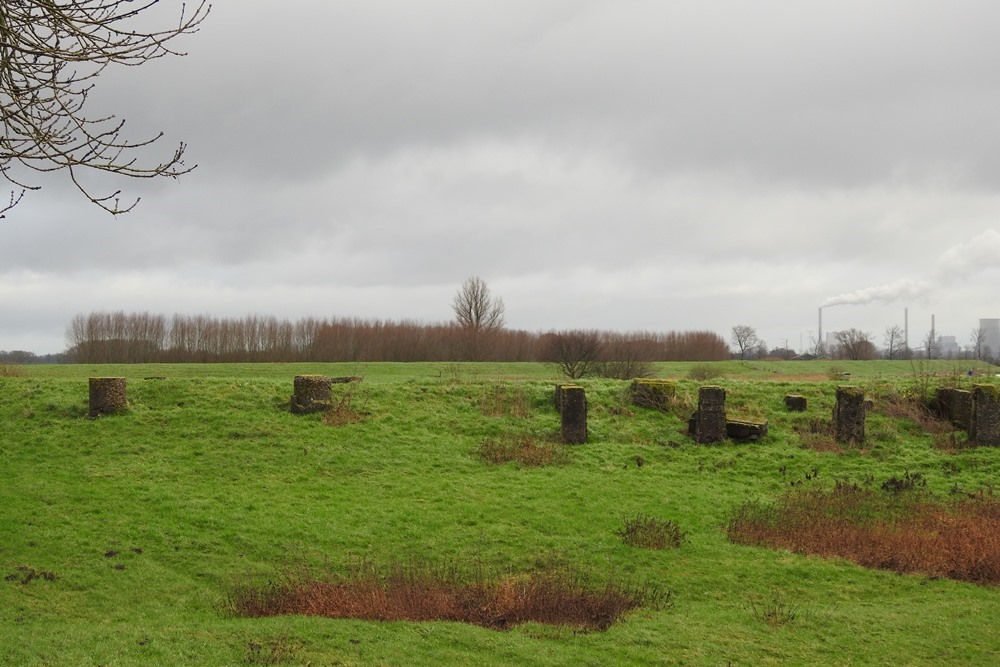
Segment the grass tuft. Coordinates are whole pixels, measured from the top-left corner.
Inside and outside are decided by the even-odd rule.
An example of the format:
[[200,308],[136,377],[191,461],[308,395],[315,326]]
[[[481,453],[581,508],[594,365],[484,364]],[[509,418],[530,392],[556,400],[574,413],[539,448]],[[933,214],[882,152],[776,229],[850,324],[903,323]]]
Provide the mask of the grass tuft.
[[617,532],[625,544],[634,547],[660,550],[679,547],[686,540],[686,536],[677,523],[668,519],[661,519],[640,514],[634,517],[625,517],[623,521],[624,525]]

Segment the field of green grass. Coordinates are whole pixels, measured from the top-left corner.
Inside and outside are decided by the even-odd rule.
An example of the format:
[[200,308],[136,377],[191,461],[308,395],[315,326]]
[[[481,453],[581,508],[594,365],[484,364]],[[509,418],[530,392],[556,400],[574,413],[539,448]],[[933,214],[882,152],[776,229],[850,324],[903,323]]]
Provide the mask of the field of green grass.
[[[590,442],[569,448],[557,465],[488,464],[477,454],[484,441],[518,435],[549,443],[558,439],[560,418],[553,405],[554,367],[538,364],[313,364],[44,366],[5,370],[0,390],[0,665],[480,665],[1000,665],[1000,589],[943,579],[864,569],[851,563],[729,543],[725,525],[745,501],[772,501],[790,488],[846,480],[873,483],[918,472],[939,497],[980,490],[1000,481],[1000,448],[947,447],[907,419],[874,411],[868,418],[868,442],[861,448],[821,452],[803,445],[808,423],[830,417],[837,383],[829,379],[833,365],[870,393],[926,390],[942,383],[970,386],[968,362],[815,362],[714,363],[732,415],[768,419],[770,434],[758,443],[698,445],[687,437],[684,418],[696,402],[698,383],[685,378],[693,364],[657,363],[658,376],[678,379],[678,409],[664,412],[629,405],[623,381],[586,379]],[[634,610],[605,632],[529,623],[502,632],[456,622],[378,622],[298,616],[238,618],[227,610],[231,593],[247,583],[264,583],[303,568],[340,570],[362,561],[379,564],[452,563],[500,572],[529,572],[557,565],[584,571],[593,578],[652,586],[670,593],[670,604]],[[349,401],[359,421],[332,426],[319,415],[292,415],[287,408],[294,374],[364,375]],[[639,514],[677,522],[687,538],[677,549],[651,550],[625,545],[618,534],[625,519]],[[88,376],[128,377],[128,411],[88,420]],[[782,399],[789,392],[808,397],[807,413],[786,413]],[[975,382],[1000,383],[985,365]]]

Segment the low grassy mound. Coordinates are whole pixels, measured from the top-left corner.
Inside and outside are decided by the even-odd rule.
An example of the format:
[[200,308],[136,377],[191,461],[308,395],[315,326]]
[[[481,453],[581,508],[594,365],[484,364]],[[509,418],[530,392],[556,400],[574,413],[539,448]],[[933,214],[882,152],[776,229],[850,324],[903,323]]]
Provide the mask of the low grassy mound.
[[228,608],[233,615],[254,618],[285,615],[300,615],[382,621],[454,621],[500,630],[528,622],[570,626],[590,630],[606,630],[627,612],[644,604],[663,606],[669,595],[661,595],[651,587],[633,589],[610,582],[596,587],[580,574],[556,568],[529,574],[515,574],[498,577],[463,576],[456,567],[396,566],[381,569],[370,566],[356,568],[346,576],[316,576],[308,572],[286,576],[282,581],[240,587],[229,597]]
[[752,501],[741,506],[728,524],[728,537],[733,543],[787,549],[799,553],[847,559],[866,567],[955,579],[989,585],[1000,585],[1000,501],[990,494],[980,493],[945,502],[923,492],[920,475],[908,475],[892,477],[877,488],[840,482],[832,489],[795,489],[785,494],[773,506]]

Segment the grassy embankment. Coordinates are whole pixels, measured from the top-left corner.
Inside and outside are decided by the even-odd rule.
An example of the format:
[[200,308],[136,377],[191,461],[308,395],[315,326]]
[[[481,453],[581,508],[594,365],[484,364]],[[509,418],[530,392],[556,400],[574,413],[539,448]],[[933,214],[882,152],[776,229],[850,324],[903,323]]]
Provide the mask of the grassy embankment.
[[[570,449],[556,466],[489,465],[477,454],[483,442],[516,434],[551,443],[558,433],[558,416],[552,406],[553,368],[531,364],[372,364],[32,367],[21,377],[0,377],[0,665],[46,665],[711,664],[996,664],[1000,657],[1000,590],[946,579],[868,570],[851,563],[729,543],[726,524],[745,501],[771,501],[801,484],[832,487],[836,479],[878,483],[918,472],[931,492],[945,498],[953,491],[975,491],[998,480],[1000,448],[955,448],[906,419],[876,412],[869,419],[869,442],[861,449],[820,452],[805,446],[810,422],[829,419],[835,384],[824,377],[834,364],[872,392],[941,381],[968,384],[964,365],[890,362],[718,363],[732,413],[769,419],[770,435],[760,443],[697,446],[687,438],[681,415],[693,404],[698,383],[679,381],[681,407],[673,414],[627,406],[621,382],[585,380],[590,408],[590,443]],[[227,598],[242,584],[272,580],[290,568],[343,569],[360,560],[378,564],[457,563],[499,572],[531,572],[561,564],[588,571],[598,581],[650,582],[671,595],[671,605],[635,610],[605,632],[584,632],[532,623],[501,632],[462,623],[371,622],[296,616],[242,619],[226,613]],[[318,415],[293,416],[286,409],[293,374],[365,375],[351,402],[362,420],[333,428]],[[649,550],[625,545],[619,535],[625,520],[638,514],[677,522],[687,538],[677,549]],[[130,408],[126,414],[87,420],[87,376],[128,376]],[[781,398],[791,391],[809,397],[807,414],[785,413]],[[691,364],[659,364],[660,376],[684,378]]]

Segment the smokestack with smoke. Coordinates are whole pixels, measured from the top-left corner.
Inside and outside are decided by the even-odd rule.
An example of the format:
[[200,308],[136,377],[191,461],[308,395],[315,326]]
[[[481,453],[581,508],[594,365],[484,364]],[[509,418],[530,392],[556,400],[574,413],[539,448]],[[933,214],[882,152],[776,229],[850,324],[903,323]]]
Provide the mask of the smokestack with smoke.
[[821,307],[844,305],[864,305],[877,301],[887,303],[900,299],[911,300],[919,300],[928,297],[936,286],[947,285],[974,275],[988,269],[1000,267],[1000,232],[990,229],[964,243],[951,247],[940,256],[934,271],[929,278],[917,280],[909,279],[900,279],[890,283],[874,286],[828,298]]

